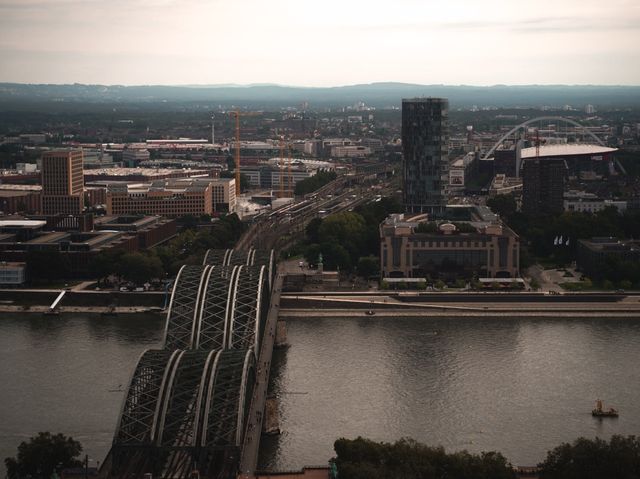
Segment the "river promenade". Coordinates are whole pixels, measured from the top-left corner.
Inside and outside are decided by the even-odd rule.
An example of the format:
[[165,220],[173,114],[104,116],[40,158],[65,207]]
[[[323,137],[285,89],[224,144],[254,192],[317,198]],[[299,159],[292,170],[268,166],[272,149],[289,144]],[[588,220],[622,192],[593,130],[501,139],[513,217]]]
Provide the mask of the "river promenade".
[[[503,292],[457,292],[437,293],[363,291],[283,293],[279,315],[283,319],[322,317],[359,317],[366,316],[393,317],[399,316],[408,317],[520,317],[524,318],[551,317],[574,318],[640,318],[640,293],[608,293],[604,292],[555,294]],[[150,313],[163,314],[164,293],[156,292],[70,291],[55,309],[60,313],[121,314]],[[47,313],[60,290],[23,290],[0,290],[0,312],[13,313]]]
[[587,317],[602,318],[640,318],[640,295],[596,293],[592,294],[553,295],[512,293],[475,293],[417,294],[408,293],[386,294],[378,292],[365,294],[354,292],[346,293],[284,294],[281,299],[280,318],[287,319],[302,317],[357,317],[368,316],[391,317],[397,316],[406,317],[514,317],[531,318],[542,317],[583,318]]

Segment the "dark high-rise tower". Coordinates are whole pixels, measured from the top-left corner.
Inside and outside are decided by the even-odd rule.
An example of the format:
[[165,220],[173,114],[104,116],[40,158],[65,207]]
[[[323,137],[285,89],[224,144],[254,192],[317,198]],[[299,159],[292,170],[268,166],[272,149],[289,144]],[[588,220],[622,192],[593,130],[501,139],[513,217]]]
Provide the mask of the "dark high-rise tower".
[[449,171],[448,150],[449,135],[448,124],[448,100],[440,98],[415,98],[402,100],[402,134],[403,156],[403,199],[406,212],[411,213],[428,213],[437,214],[443,211],[448,199],[448,175]]
[[564,159],[556,159],[548,158],[544,159],[534,158],[525,160],[523,168],[523,203],[522,208],[525,213],[532,215],[557,214],[562,213],[564,206],[563,202],[564,182],[567,170],[567,166]]

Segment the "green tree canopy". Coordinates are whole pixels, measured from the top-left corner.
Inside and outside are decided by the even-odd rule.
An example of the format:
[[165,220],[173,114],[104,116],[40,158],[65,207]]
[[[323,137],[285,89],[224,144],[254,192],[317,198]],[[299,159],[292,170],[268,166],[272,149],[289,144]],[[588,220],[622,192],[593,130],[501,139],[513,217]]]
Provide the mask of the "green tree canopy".
[[30,438],[28,442],[22,442],[18,447],[17,457],[10,457],[5,459],[8,479],[20,479],[30,477],[34,479],[49,479],[55,470],[59,468],[78,467],[81,463],[76,458],[82,453],[82,447],[80,443],[60,433],[53,435],[49,432],[40,432],[37,436]]
[[513,195],[509,194],[503,195],[497,195],[486,200],[486,204],[494,213],[499,214],[507,222],[517,211],[517,204],[515,199]]
[[313,176],[304,179],[296,183],[294,191],[295,195],[305,195],[317,190],[328,183],[336,179],[337,175],[334,171],[320,171]]
[[379,258],[376,256],[368,256],[364,257],[360,257],[357,264],[357,271],[360,276],[364,278],[368,278],[378,274],[380,267],[379,262]]
[[634,436],[623,437],[615,434],[609,442],[598,438],[592,440],[583,438],[576,439],[572,444],[564,443],[549,452],[544,462],[540,464],[540,479],[600,479],[604,478],[617,479],[630,479],[640,477],[640,439]]
[[136,284],[142,284],[156,278],[161,278],[163,274],[162,262],[156,255],[147,255],[140,253],[127,253],[121,257],[118,265],[119,269],[119,273],[121,277]]
[[336,463],[340,479],[492,479],[516,478],[515,473],[503,455],[496,452],[489,452],[478,455],[469,453],[465,451],[447,454],[442,447],[430,447],[410,439],[403,439],[394,443],[379,443],[360,437],[354,440],[338,439],[333,446],[337,454]]

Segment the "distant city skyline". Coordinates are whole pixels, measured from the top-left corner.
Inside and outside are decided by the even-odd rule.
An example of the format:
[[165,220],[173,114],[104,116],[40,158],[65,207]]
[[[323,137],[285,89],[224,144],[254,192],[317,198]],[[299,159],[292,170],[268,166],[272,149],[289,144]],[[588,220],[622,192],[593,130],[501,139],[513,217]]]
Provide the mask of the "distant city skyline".
[[635,0],[543,0],[525,3],[502,0],[451,0],[445,4],[434,0],[397,0],[391,3],[374,0],[327,0],[321,4],[289,0],[237,0],[0,0],[0,82],[39,83],[72,83],[137,85],[272,84],[323,87],[388,81],[421,84],[511,85],[552,84],[640,85],[640,68],[637,46],[640,35],[640,3]]

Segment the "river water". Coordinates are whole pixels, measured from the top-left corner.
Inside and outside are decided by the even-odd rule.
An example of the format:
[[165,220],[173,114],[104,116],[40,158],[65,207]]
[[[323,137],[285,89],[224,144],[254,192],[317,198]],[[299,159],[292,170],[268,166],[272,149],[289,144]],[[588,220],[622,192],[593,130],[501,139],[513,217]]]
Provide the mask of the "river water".
[[[580,436],[637,434],[640,430],[640,320],[523,320],[391,318],[365,318],[359,319],[303,319],[288,321],[288,348],[277,351],[272,362],[272,387],[280,399],[281,436],[263,439],[260,462],[263,468],[285,469],[327,463],[335,438],[363,436],[389,442],[405,436],[452,450],[500,450],[515,464],[528,465],[541,461],[549,448]],[[40,431],[62,432],[81,441],[95,466],[108,452],[125,388],[139,356],[147,348],[160,346],[164,323],[163,317],[141,315],[125,317],[74,316],[51,318],[27,314],[0,317],[0,459],[16,453],[17,444]],[[620,419],[596,420],[589,414],[597,397],[621,409]]]

